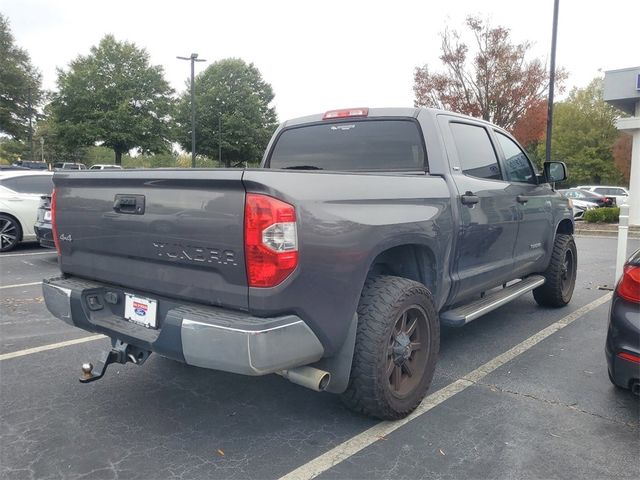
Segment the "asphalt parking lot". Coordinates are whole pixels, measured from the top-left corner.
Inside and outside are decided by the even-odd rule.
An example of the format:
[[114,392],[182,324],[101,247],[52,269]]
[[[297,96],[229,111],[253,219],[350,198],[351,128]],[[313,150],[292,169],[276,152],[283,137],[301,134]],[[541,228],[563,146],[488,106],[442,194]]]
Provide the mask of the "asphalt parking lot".
[[[604,352],[609,292],[598,288],[613,285],[616,238],[577,237],[579,259],[578,278],[572,304],[561,310],[539,308],[528,294],[461,329],[443,329],[440,357],[433,385],[418,413],[402,423],[383,423],[349,412],[334,395],[314,393],[274,375],[251,378],[190,367],[153,355],[143,366],[113,365],[101,381],[85,385],[78,383],[81,362],[97,359],[110,345],[104,338],[64,346],[56,344],[92,335],[70,327],[50,315],[43,304],[39,280],[57,274],[56,254],[29,244],[0,257],[0,478],[174,479],[225,478],[238,479],[317,478],[640,478],[640,402],[628,392],[613,388],[607,377]],[[629,251],[640,247],[640,240],[630,240]]]

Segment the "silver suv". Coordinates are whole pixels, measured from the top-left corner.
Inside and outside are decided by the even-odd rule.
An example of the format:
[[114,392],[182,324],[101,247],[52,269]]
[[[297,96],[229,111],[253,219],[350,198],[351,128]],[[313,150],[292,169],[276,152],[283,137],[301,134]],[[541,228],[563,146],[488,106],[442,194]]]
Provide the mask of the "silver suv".
[[58,162],[53,165],[53,169],[56,170],[85,170],[87,169],[85,165],[81,163],[63,162]]

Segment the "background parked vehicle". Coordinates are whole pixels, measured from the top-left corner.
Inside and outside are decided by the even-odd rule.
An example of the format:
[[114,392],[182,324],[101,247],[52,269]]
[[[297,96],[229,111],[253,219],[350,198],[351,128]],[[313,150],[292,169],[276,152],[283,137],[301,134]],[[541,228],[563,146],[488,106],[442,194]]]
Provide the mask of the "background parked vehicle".
[[624,267],[623,274],[613,294],[611,303],[609,323],[605,350],[608,366],[609,377],[612,383],[620,388],[629,389],[636,395],[640,395],[640,250],[637,250],[627,261]]
[[90,167],[89,170],[123,170],[122,166],[118,165],[110,164],[95,164]]
[[87,169],[85,165],[81,163],[63,162],[58,162],[53,165],[53,169],[56,170],[85,170]]
[[6,171],[0,172],[0,252],[8,251],[14,248],[19,242],[36,240],[36,235],[34,231],[34,225],[37,219],[37,213],[42,194],[50,194],[53,189],[52,172],[38,172],[26,170],[19,171]]
[[51,248],[55,248],[53,237],[51,218],[51,195],[41,195],[40,204],[38,208],[36,224],[34,226],[34,231],[36,235],[36,238],[42,247]]
[[557,191],[567,198],[579,200],[594,203],[599,207],[610,207],[616,205],[616,200],[612,197],[608,197],[592,192],[575,188],[570,189],[562,190]]
[[595,203],[587,201],[575,199],[570,199],[575,221],[576,220],[582,220],[586,211],[596,208],[599,206]]
[[38,170],[49,170],[49,166],[46,162],[40,161],[17,160],[14,164],[14,165],[24,167],[29,169]]
[[587,185],[585,186],[579,186],[575,188],[588,191],[599,194],[604,196],[611,197],[615,198],[617,205],[622,205],[627,203],[628,201],[629,192],[626,188],[617,186]]
[[14,164],[11,165],[0,165],[0,172],[5,171],[28,170],[30,170],[26,167],[18,166]]

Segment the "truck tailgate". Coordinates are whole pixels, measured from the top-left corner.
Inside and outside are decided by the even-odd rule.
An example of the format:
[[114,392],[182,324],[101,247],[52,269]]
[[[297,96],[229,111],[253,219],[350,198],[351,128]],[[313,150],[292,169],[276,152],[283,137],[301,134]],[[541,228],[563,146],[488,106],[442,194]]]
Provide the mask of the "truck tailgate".
[[57,215],[56,219],[60,249],[60,269],[65,273],[167,296],[240,309],[247,309],[248,290],[245,269],[243,231],[244,201],[245,194],[241,170],[138,170],[113,172],[107,170],[95,172],[56,173],[53,180],[56,188]]

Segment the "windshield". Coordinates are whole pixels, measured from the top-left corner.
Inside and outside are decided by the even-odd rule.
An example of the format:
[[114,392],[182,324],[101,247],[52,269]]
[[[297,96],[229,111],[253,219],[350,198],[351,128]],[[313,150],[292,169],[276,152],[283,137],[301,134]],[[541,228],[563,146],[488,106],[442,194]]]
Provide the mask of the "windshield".
[[371,120],[347,121],[317,124],[287,129],[280,134],[272,150],[267,164],[267,168],[280,169],[296,169],[350,171],[425,171],[425,155],[421,134],[416,123],[412,119],[400,120]]
[[601,198],[601,195],[596,193],[591,192],[582,190],[580,190],[577,192],[581,194],[586,198],[597,199]]

